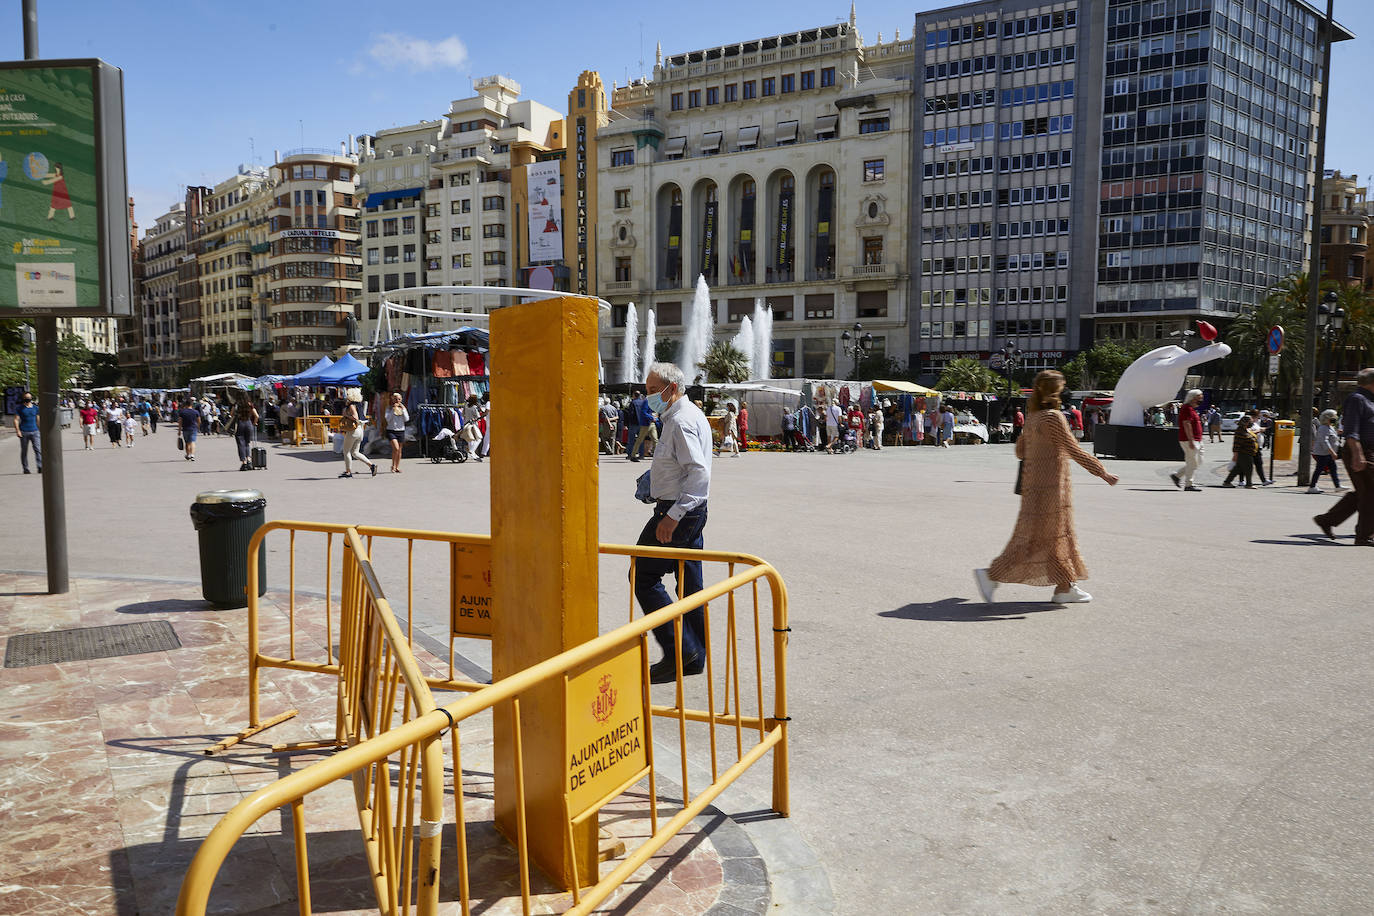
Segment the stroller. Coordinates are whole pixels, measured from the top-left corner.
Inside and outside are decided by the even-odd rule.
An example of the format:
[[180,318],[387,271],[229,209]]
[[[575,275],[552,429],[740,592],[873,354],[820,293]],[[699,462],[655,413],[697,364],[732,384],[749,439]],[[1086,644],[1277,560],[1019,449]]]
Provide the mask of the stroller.
[[445,460],[456,463],[462,463],[468,461],[468,444],[449,429],[441,429],[439,433],[431,440],[432,444],[428,454],[432,463],[438,464]]
[[859,446],[858,439],[858,430],[846,426],[840,430],[837,443],[834,449],[835,453],[840,454],[857,452]]

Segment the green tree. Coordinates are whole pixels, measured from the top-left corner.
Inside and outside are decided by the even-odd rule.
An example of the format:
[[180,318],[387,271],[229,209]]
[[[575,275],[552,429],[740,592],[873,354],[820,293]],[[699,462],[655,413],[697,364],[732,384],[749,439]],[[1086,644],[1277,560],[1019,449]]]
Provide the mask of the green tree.
[[1338,288],[1337,307],[1345,309],[1345,352],[1338,357],[1338,366],[1344,366],[1352,357],[1361,366],[1369,364],[1368,357],[1374,354],[1374,298],[1357,284]]
[[909,378],[906,366],[900,359],[883,355],[868,354],[864,356],[858,366],[855,374],[857,380],[870,381],[876,379],[888,379],[903,380]]
[[255,376],[262,374],[260,361],[258,357],[231,351],[227,345],[222,343],[213,345],[208,349],[204,357],[190,363],[182,372],[180,382],[184,386],[190,379],[229,372],[234,372],[246,375]]
[[653,358],[655,362],[673,362],[676,360],[679,347],[679,341],[674,338],[665,338],[656,340]]
[[973,358],[959,358],[951,361],[941,374],[935,386],[939,391],[994,392],[1002,387],[1004,381],[994,372]]
[[749,379],[748,357],[726,340],[713,343],[698,365],[705,373],[707,382],[739,383]]
[[1155,348],[1158,341],[1132,341],[1124,344],[1109,340],[1104,340],[1083,351],[1060,367],[1069,389],[1110,389],[1114,387],[1122,374],[1137,358]]
[[1226,374],[1234,379],[1249,381],[1258,391],[1270,380],[1268,370],[1269,355],[1266,342],[1270,329],[1276,325],[1285,328],[1284,347],[1280,355],[1276,392],[1282,392],[1286,408],[1291,405],[1294,392],[1300,390],[1306,326],[1308,279],[1306,273],[1289,275],[1276,285],[1258,306],[1234,319],[1223,338],[1232,348],[1233,352],[1225,361]]

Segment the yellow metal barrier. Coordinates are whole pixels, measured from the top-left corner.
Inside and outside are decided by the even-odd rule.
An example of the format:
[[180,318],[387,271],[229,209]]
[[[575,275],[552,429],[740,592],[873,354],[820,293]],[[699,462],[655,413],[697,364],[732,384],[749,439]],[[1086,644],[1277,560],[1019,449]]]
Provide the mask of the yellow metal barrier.
[[[432,696],[378,583],[370,561],[355,530],[346,533],[340,617],[339,705],[341,736],[349,748],[325,763],[336,764],[328,781],[350,774],[378,909],[386,913],[408,911],[414,903],[420,913],[433,913],[437,903],[444,778],[442,744],[436,733],[416,735],[398,744],[382,740],[436,709]],[[322,785],[307,776],[313,767],[287,777],[255,793],[226,814],[204,842],[184,880],[177,912],[204,913],[216,872],[233,844],[259,817],[284,804],[291,804],[299,912],[312,913],[304,796]],[[420,797],[419,824],[415,822],[415,796]],[[351,767],[348,761],[363,758]]]
[[[649,780],[647,806],[652,834],[603,877],[576,876],[571,914],[584,914],[596,907],[769,750],[773,750],[772,808],[785,817],[789,812],[786,656],[788,625],[786,588],[774,569],[757,558],[664,548],[603,546],[602,553],[736,562],[746,568],[660,610],[477,691],[439,710],[427,711],[428,690],[361,546],[362,529],[344,529],[346,556],[339,667],[342,732],[350,746],[253,794],[230,811],[202,845],[186,876],[177,912],[189,916],[204,913],[213,879],[236,839],[262,816],[286,804],[292,805],[303,913],[310,913],[302,804],[307,794],[352,773],[383,912],[405,911],[412,840],[414,787],[422,794],[417,873],[434,877],[416,892],[415,907],[420,914],[434,912],[430,886],[438,887],[438,849],[424,841],[439,837],[438,807],[430,796],[437,738],[444,730],[497,706],[512,718],[515,736],[517,844],[524,912],[530,913],[530,863],[526,841],[520,701],[523,694],[561,677],[569,700],[564,756],[571,768],[563,801],[568,830],[641,781]],[[699,607],[706,613],[707,710],[686,709],[680,655],[672,707],[651,705],[648,681],[648,638],[654,628],[670,624],[680,637],[684,614]],[[652,715],[675,717],[682,765],[682,808],[664,824],[659,823]],[[738,594],[752,595],[756,695],[753,714],[741,710]],[[693,796],[688,786],[688,722],[708,724],[712,783]],[[465,916],[471,913],[461,781],[454,784],[459,895]],[[758,599],[760,581],[767,583],[771,600],[771,715],[765,715],[763,631]],[[711,642],[710,603],[725,598],[727,646],[722,670],[717,668]],[[735,736],[734,762],[721,769],[717,729],[728,728]],[[453,774],[462,773],[459,730],[452,728]],[[398,702],[403,708],[399,725],[374,715]],[[724,709],[714,709],[717,671],[724,681]],[[334,527],[275,522],[278,526],[332,533]],[[383,788],[400,772],[394,807]],[[302,662],[278,665],[317,672],[328,666]],[[405,765],[391,769],[391,756],[406,753]],[[590,740],[577,729],[593,717]],[[386,691],[404,682],[404,698]]]
[[[339,668],[334,654],[337,623],[335,612],[335,554],[347,531],[354,530],[364,539],[370,556],[379,540],[405,550],[406,634],[413,648],[416,573],[415,554],[417,543],[447,545],[449,569],[448,599],[449,625],[447,676],[426,678],[432,689],[472,692],[485,685],[456,677],[454,661],[456,638],[490,638],[490,536],[415,529],[285,520],[275,520],[262,525],[250,540],[247,565],[248,639],[248,727],[204,750],[207,755],[219,753],[298,714],[294,709],[262,719],[259,696],[261,668],[275,668],[338,676]],[[286,655],[263,653],[257,559],[268,534],[276,530],[287,533],[287,631]],[[629,562],[629,619],[636,617],[634,558],[655,557],[678,561],[678,598],[682,597],[683,564],[693,561],[724,566],[726,577],[733,576],[738,568],[767,565],[758,557],[740,553],[635,545],[601,544],[600,554],[625,557]],[[322,629],[302,634],[307,619],[299,606],[297,533],[324,534]],[[727,664],[738,674],[740,660],[735,653],[735,598],[730,597]],[[300,742],[278,747],[284,751],[343,745],[341,725],[333,742]],[[724,697],[727,709],[733,696],[737,717],[741,684],[727,681]],[[702,711],[687,711],[687,720],[718,723],[721,718]],[[754,590],[754,633],[756,650],[759,644],[758,594]],[[745,727],[764,727],[761,715],[745,719]],[[761,656],[755,655],[755,670],[761,670]]]

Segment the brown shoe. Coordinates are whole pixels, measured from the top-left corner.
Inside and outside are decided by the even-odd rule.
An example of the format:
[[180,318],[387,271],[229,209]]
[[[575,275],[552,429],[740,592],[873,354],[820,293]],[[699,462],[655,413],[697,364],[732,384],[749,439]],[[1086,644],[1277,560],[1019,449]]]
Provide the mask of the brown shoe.
[[1318,527],[1326,538],[1334,540],[1336,536],[1330,524],[1322,521],[1321,516],[1313,517],[1313,521]]

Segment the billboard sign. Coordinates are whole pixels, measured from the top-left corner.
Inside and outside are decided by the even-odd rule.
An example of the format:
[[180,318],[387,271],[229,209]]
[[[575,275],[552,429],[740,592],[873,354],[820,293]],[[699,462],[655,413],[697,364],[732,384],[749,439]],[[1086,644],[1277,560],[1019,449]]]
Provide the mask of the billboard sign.
[[546,161],[531,163],[526,167],[528,210],[529,259],[532,263],[562,260],[563,254],[560,161]]
[[55,315],[129,315],[131,306],[130,232],[125,166],[122,71],[95,59],[0,62],[0,317]]

